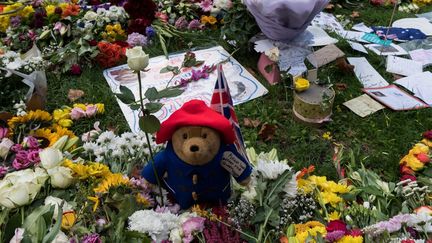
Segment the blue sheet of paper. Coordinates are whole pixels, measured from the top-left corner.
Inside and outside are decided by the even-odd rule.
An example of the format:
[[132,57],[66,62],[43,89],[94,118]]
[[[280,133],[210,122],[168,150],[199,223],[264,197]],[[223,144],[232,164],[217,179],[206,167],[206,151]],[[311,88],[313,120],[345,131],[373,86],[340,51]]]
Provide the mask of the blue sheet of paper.
[[367,33],[361,38],[364,40],[368,41],[372,43],[379,44],[384,46],[388,46],[391,45],[392,41],[390,40],[382,40],[382,39],[378,37],[378,35],[371,33]]

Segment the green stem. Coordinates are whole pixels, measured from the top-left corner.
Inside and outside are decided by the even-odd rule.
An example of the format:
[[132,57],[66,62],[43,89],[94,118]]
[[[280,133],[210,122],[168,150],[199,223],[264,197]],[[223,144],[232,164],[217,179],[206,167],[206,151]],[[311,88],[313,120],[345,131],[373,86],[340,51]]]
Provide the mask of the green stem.
[[20,208],[21,218],[21,226],[24,222],[25,218],[25,214],[24,207],[22,207]]
[[261,241],[265,228],[269,218],[271,215],[273,211],[273,209],[270,209],[269,213],[267,214],[264,222],[263,225],[260,226],[260,230],[258,235],[258,239],[257,242],[264,242],[262,241]]
[[223,221],[218,219],[217,217],[216,220],[217,221],[233,229],[241,234],[242,234],[250,238],[251,239],[256,240],[254,241],[258,242],[258,239],[253,236],[242,231],[237,229],[229,224]]
[[[155,167],[153,152],[152,150],[149,136],[147,132],[144,132],[146,136],[146,140],[148,145],[150,156],[151,159],[150,160],[152,165],[153,171],[155,175],[158,187],[159,187],[159,192],[161,199],[161,204],[163,205],[164,203],[162,189],[158,174]],[[137,72],[138,76],[139,89],[140,101],[141,109],[143,114],[141,115],[147,115],[148,111],[145,110],[143,100],[142,87],[141,76],[140,71]]]

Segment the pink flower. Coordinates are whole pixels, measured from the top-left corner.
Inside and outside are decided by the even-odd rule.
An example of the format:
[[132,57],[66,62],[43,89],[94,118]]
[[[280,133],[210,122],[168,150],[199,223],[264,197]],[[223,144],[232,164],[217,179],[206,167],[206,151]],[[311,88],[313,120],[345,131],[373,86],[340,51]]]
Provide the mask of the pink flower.
[[34,137],[30,136],[28,136],[24,138],[23,143],[24,147],[27,148],[34,149],[39,148],[39,144],[38,140]]
[[189,23],[188,28],[190,30],[198,30],[202,28],[202,25],[199,20],[195,19],[193,20]]
[[76,75],[80,75],[82,70],[81,69],[79,64],[74,64],[72,65],[70,70],[71,74]]
[[416,155],[417,159],[421,161],[421,162],[425,164],[431,161],[430,160],[430,159],[428,155],[424,153],[420,153]]
[[201,8],[203,12],[210,12],[213,6],[213,1],[211,0],[205,0],[201,2],[200,5]]
[[404,174],[400,179],[400,181],[403,181],[409,179],[412,181],[416,181],[416,176],[407,174]]
[[16,144],[12,146],[11,147],[10,149],[12,149],[10,150],[16,153],[24,149],[22,145],[20,144]]
[[0,166],[0,178],[4,177],[7,173],[8,171],[8,167],[6,166]]
[[348,235],[354,236],[354,237],[358,236],[362,236],[362,232],[361,229],[353,229],[349,231]]
[[346,224],[341,220],[333,220],[329,222],[326,227],[327,232],[337,231],[341,231],[345,232],[347,231]]
[[334,242],[338,240],[344,236],[345,235],[345,231],[337,230],[329,232],[326,235],[325,240],[329,242]]
[[8,133],[8,129],[4,127],[0,127],[0,140],[5,137],[6,137]]
[[205,218],[199,217],[191,217],[184,222],[182,226],[183,232],[185,236],[182,241],[188,243],[193,240],[192,233],[197,232],[202,232],[204,228],[204,226]]
[[17,170],[19,170],[24,169],[28,167],[32,164],[30,160],[27,159],[27,152],[23,150],[21,150],[16,154],[15,158],[12,163],[12,167]]
[[188,23],[185,17],[186,16],[181,16],[181,17],[177,19],[175,23],[175,27],[178,29],[184,29],[188,27]]
[[160,12],[156,12],[155,15],[155,17],[159,19],[161,21],[165,23],[168,23],[168,15],[164,13]]
[[27,153],[27,160],[28,160],[34,164],[36,164],[40,162],[39,151],[37,150],[32,150]]
[[76,107],[72,109],[70,115],[71,115],[71,119],[76,120],[77,120],[86,116],[86,115],[85,111],[78,107]]
[[87,117],[92,117],[96,115],[97,111],[97,107],[94,105],[89,105],[86,107],[86,111],[85,112]]
[[430,131],[427,131],[423,133],[423,137],[429,140],[432,140],[432,130],[428,130]]

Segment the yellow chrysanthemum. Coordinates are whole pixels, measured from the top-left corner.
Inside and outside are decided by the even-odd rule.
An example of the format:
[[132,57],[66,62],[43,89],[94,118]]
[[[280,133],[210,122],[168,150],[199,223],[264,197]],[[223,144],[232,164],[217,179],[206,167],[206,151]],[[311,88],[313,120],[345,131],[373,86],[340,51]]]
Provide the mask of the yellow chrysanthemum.
[[128,185],[129,183],[129,179],[125,177],[121,174],[119,173],[115,173],[117,174],[111,174],[104,178],[102,182],[101,181],[97,187],[92,190],[97,193],[106,193],[108,192],[110,188],[122,185]]
[[55,6],[50,4],[50,5],[45,6],[45,9],[47,16],[50,16],[54,14],[56,6],[55,8]]
[[341,214],[339,212],[335,211],[334,211],[328,215],[328,219],[326,219],[330,222],[331,221],[340,219]]
[[57,6],[59,7],[64,11],[67,7],[69,4],[64,2],[62,3],[61,3]]
[[94,197],[88,196],[87,199],[93,202],[94,202],[93,211],[94,212],[96,211],[100,203],[100,201],[98,197]]
[[337,195],[336,193],[332,192],[320,192],[320,195],[323,200],[324,204],[328,204],[329,203],[334,207],[336,207],[338,203],[342,202],[342,198]]
[[363,241],[363,237],[361,236],[356,236],[346,235],[344,236],[336,242],[339,243],[362,243]]
[[401,159],[400,164],[402,164],[404,163],[413,170],[416,171],[423,169],[424,165],[421,161],[416,158],[415,155],[411,154],[408,154]]
[[105,165],[100,163],[89,163],[91,164],[87,166],[87,173],[89,176],[100,177],[105,177],[110,175],[111,173],[108,166]]
[[17,126],[21,124],[25,124],[31,122],[44,122],[48,123],[52,120],[52,116],[48,112],[40,110],[35,110],[37,111],[29,111],[26,115],[22,116],[16,116],[12,118],[8,121],[8,125],[11,130],[13,131],[16,127]]
[[309,180],[304,179],[301,179],[297,180],[297,185],[298,191],[305,194],[309,194],[309,193],[313,192],[313,191],[315,187]]
[[24,18],[28,18],[30,14],[31,14],[35,12],[32,6],[31,5],[24,7],[20,12],[19,10],[19,15]]
[[313,175],[309,177],[308,178],[309,182],[310,181],[314,184],[319,186],[327,182],[327,178],[324,176],[317,176]]
[[94,105],[97,107],[97,113],[99,114],[103,114],[105,110],[104,105],[103,103],[98,103]]
[[44,139],[47,141],[48,145],[47,145],[48,147],[53,145],[61,136],[60,137],[57,133],[53,132],[49,129],[43,128],[41,128],[34,131],[30,132],[30,135],[35,136],[33,137]]
[[72,126],[73,122],[71,119],[62,119],[57,122],[58,124],[59,125],[63,127],[67,128]]

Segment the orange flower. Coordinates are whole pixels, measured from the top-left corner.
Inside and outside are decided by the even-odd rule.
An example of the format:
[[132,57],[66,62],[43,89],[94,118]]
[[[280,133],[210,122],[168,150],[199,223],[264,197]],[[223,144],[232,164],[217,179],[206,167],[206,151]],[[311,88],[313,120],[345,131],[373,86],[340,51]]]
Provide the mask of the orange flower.
[[213,25],[217,23],[217,19],[213,16],[209,16],[208,19],[209,24]]
[[297,175],[296,179],[298,180],[302,178],[307,174],[311,174],[315,169],[315,166],[313,165],[311,165],[307,168],[303,168],[299,174]]
[[76,4],[69,4],[69,6],[68,4],[62,13],[62,18],[65,18],[69,16],[77,16],[79,14],[80,10],[80,6]]

